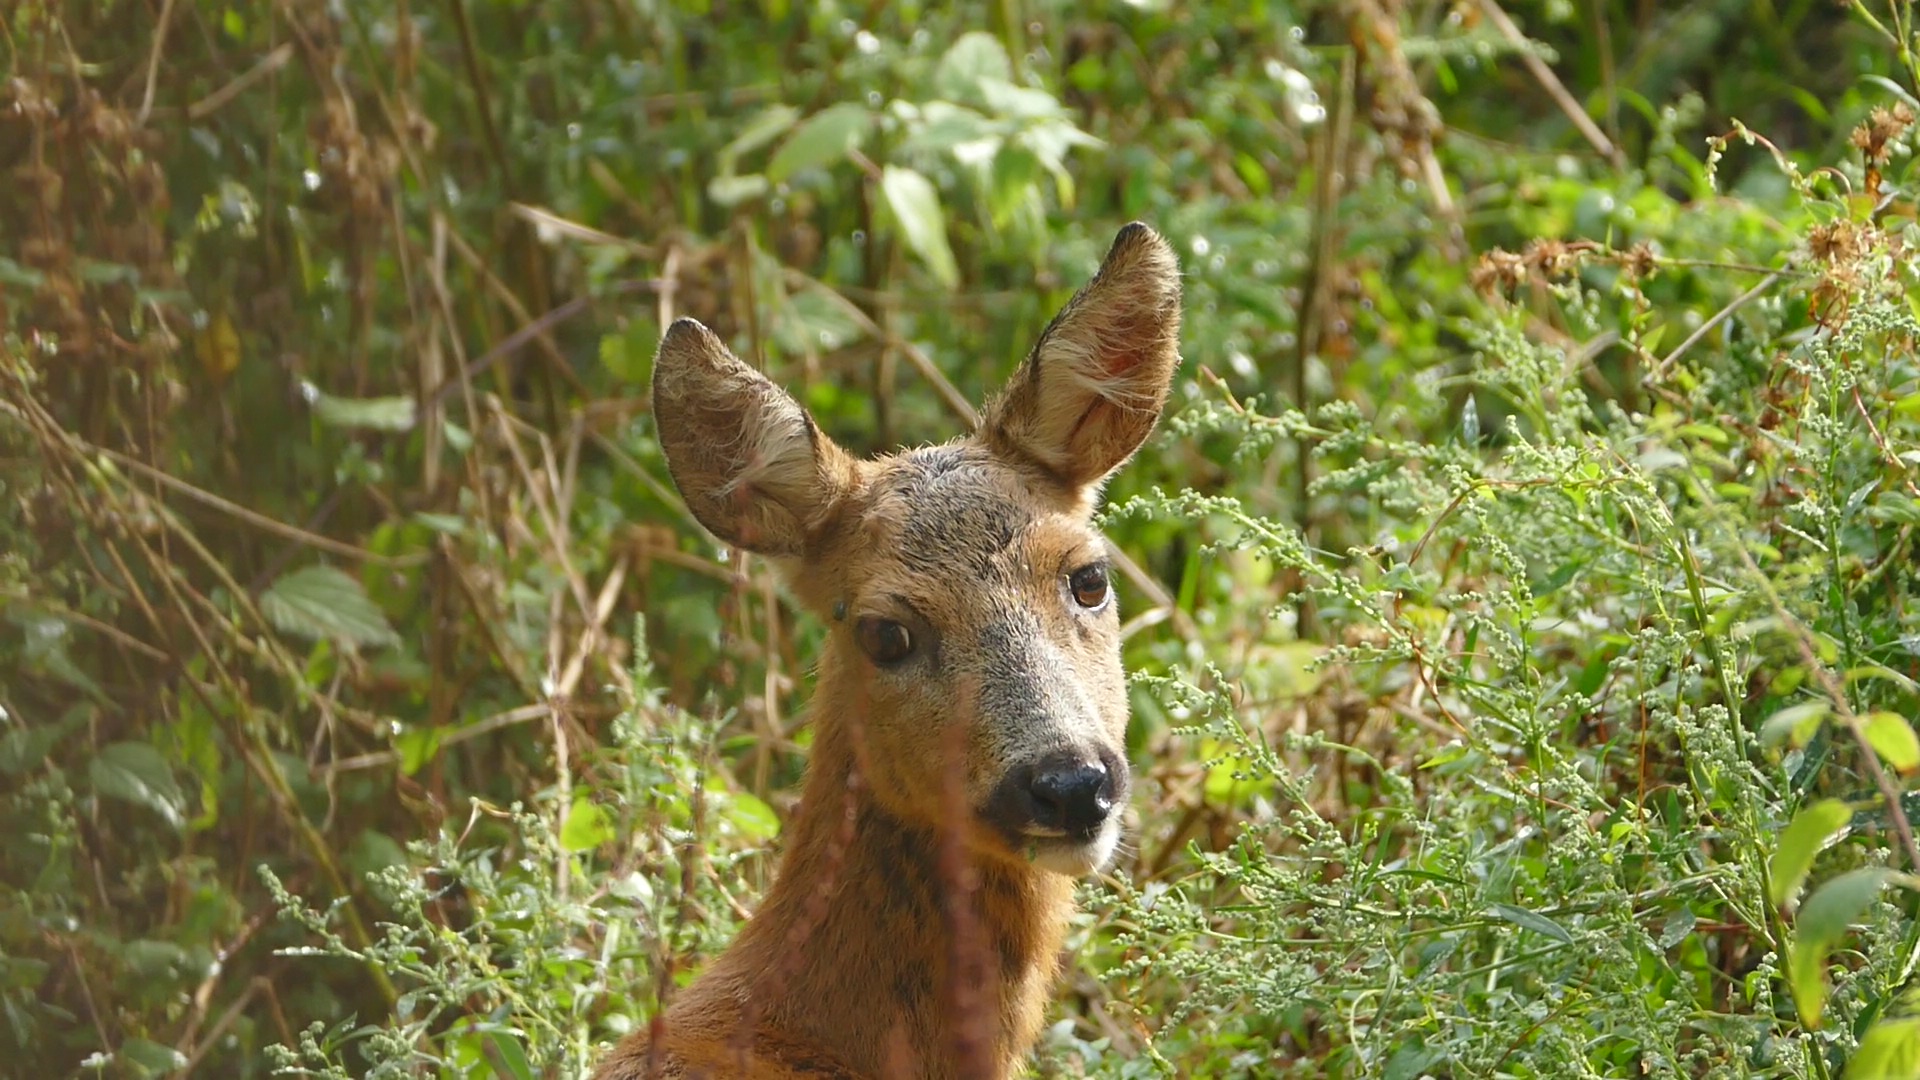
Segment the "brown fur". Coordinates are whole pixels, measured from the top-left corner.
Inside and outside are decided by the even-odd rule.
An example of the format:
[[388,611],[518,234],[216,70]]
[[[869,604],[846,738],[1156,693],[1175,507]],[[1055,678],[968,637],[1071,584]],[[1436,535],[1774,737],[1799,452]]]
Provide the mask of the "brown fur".
[[[830,624],[811,712],[816,734],[808,778],[774,885],[735,942],[671,1003],[658,1048],[642,1033],[622,1042],[600,1067],[597,1080],[698,1076],[763,1078],[1008,1077],[1037,1039],[1071,907],[1072,877],[1104,866],[1117,839],[1117,808],[1095,833],[1014,832],[985,810],[1021,770],[1050,755],[1107,763],[1117,801],[1124,803],[1127,705],[1115,603],[1088,606],[1070,584],[1076,571],[1105,564],[1105,547],[1089,521],[1102,483],[1152,432],[1178,362],[1179,276],[1172,250],[1144,224],[1122,229],[1098,274],[1050,325],[973,437],[863,462],[834,446],[800,407],[691,319],[670,327],[656,360],[654,411],[672,474],[695,514],[719,538],[775,559],[795,597]],[[873,659],[860,642],[862,619],[893,620],[912,636],[912,655],[889,665]],[[955,1008],[971,991],[979,1010]],[[953,978],[955,962],[980,965]]]

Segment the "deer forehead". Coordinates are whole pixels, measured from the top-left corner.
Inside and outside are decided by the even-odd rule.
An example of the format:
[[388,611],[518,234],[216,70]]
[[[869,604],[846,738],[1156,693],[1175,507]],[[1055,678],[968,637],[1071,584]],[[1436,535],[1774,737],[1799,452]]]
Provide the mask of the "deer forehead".
[[1005,602],[1023,586],[1046,580],[1098,558],[1102,550],[1083,504],[973,445],[953,444],[905,453],[872,463],[866,500],[845,540],[850,587],[857,593],[899,593],[956,614]]

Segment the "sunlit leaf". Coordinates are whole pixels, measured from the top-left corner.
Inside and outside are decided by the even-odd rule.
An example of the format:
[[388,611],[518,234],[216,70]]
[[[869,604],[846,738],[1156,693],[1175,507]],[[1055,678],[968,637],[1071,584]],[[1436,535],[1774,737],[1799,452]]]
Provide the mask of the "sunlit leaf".
[[976,101],[981,99],[979,84],[984,78],[1006,82],[1012,79],[1012,66],[1005,47],[993,35],[979,31],[971,31],[961,35],[941,58],[934,75],[934,91],[940,97],[952,100]]
[[1880,711],[1861,717],[1862,734],[1875,753],[1888,765],[1900,772],[1908,772],[1920,766],[1920,743],[1911,724],[1904,718],[1896,713]]
[[1920,1080],[1920,1017],[1904,1017],[1897,1019],[1883,1020],[1873,1025],[1861,1039],[1843,1074],[1843,1080]]
[[315,416],[323,423],[334,427],[400,431],[410,430],[415,425],[417,408],[415,399],[409,396],[391,396],[363,399],[340,398],[310,389]]
[[1772,856],[1769,865],[1771,902],[1777,906],[1785,903],[1796,894],[1812,866],[1815,856],[1844,832],[1853,815],[1849,807],[1839,800],[1827,799],[1802,807],[1781,835],[1779,845]]
[[814,114],[801,124],[773,155],[765,170],[766,179],[773,184],[779,184],[797,172],[838,163],[863,142],[873,123],[872,113],[863,106],[853,103],[839,103]]
[[801,115],[799,109],[783,103],[771,106],[755,116],[719,153],[723,173],[732,171],[732,163],[742,156],[773,141],[792,127]]
[[767,194],[771,189],[771,184],[765,176],[757,173],[740,176],[725,175],[713,177],[708,183],[707,194],[712,201],[723,208],[729,208]]
[[591,850],[614,839],[616,834],[611,822],[603,809],[593,802],[587,792],[576,793],[560,832],[561,845],[568,851],[579,852]]
[[1762,744],[1768,746],[1776,745],[1791,736],[1794,745],[1803,745],[1831,712],[1831,705],[1824,700],[1813,700],[1790,706],[1775,713],[1762,724],[1760,735]]
[[883,192],[909,246],[945,286],[956,286],[959,280],[958,267],[947,238],[945,217],[937,190],[926,177],[910,169],[889,165],[884,170],[882,180]]

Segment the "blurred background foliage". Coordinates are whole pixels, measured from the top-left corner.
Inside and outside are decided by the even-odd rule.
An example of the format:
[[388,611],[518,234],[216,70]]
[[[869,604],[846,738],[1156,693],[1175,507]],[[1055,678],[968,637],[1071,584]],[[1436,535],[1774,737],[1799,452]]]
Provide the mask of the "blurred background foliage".
[[696,315],[799,396],[837,439],[863,452],[957,435],[1128,219],[1153,222],[1183,253],[1189,311],[1174,416],[1109,493],[1124,582],[1140,790],[1128,856],[1087,898],[1037,1071],[1047,1076],[1920,1076],[1920,1011],[1906,998],[1920,953],[1904,786],[1919,763],[1914,537],[1920,515],[1912,170],[1915,38],[1908,4],[1819,0],[1305,0],[1228,5],[427,0],[12,0],[0,15],[0,967],[0,1071],[12,1075],[574,1075],[726,940],[761,888],[805,758],[804,678],[818,638],[758,564],[703,537],[668,485],[645,401],[653,345],[667,320]]

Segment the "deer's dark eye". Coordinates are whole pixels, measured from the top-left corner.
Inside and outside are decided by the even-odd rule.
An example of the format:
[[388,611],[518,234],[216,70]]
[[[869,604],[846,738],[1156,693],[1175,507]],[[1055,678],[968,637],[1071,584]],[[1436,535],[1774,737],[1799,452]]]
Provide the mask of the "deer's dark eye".
[[1103,606],[1109,598],[1110,592],[1107,570],[1103,564],[1093,564],[1074,571],[1069,578],[1069,585],[1075,601],[1084,608],[1097,609]]
[[898,663],[912,653],[914,646],[911,635],[906,626],[896,621],[871,616],[859,618],[855,626],[855,636],[862,650],[878,665],[888,666]]

